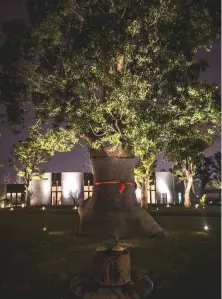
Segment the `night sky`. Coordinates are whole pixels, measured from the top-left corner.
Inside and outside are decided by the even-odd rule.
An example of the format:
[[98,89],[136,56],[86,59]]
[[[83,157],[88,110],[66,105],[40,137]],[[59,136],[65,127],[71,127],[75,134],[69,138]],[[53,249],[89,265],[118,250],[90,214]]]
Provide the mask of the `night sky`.
[[[47,164],[46,170],[52,172],[81,171],[86,171],[86,169],[89,169],[84,161],[87,160],[88,156],[80,145],[77,145],[71,152],[67,153],[60,153],[56,154],[54,158]],[[197,58],[207,60],[210,66],[207,72],[206,72],[201,75],[201,78],[206,79],[208,82],[220,84],[221,80],[221,41],[216,41],[210,53],[206,53],[203,49],[198,52]],[[18,140],[23,139],[22,134],[15,136],[12,134],[9,128],[3,125],[0,125],[0,164],[3,164],[5,166],[0,168],[0,183],[4,183],[4,174],[13,173],[11,169],[9,168],[7,160],[8,160],[11,148],[14,143]],[[0,0],[0,22],[11,19],[16,18],[27,18],[26,10],[24,4],[25,0]],[[220,140],[217,140],[214,145],[206,150],[205,153],[206,155],[210,155],[219,150],[221,150],[221,144]],[[172,166],[170,163],[162,163],[159,157],[158,162],[157,170],[166,169]],[[0,116],[4,111],[4,107],[0,106]]]

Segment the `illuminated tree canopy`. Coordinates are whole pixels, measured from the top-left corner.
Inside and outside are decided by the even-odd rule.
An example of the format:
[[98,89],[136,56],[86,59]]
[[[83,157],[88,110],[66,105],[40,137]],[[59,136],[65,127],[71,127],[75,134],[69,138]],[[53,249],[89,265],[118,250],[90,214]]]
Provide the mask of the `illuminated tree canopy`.
[[202,61],[196,62],[195,54],[199,48],[210,49],[213,42],[220,34],[220,17],[216,10],[216,1],[113,1],[76,1],[72,0],[60,1],[42,1],[30,0],[28,4],[30,23],[28,27],[19,22],[4,27],[8,40],[1,48],[1,82],[2,98],[8,109],[10,121],[16,121],[21,118],[21,114],[16,114],[17,110],[22,111],[21,104],[29,102],[34,104],[37,119],[45,120],[53,120],[57,123],[66,122],[70,125],[95,148],[107,142],[114,144],[120,143],[130,145],[134,154],[141,154],[159,138],[165,138],[172,123],[178,127],[185,122],[194,123],[206,123],[213,120],[217,117],[218,108],[215,102],[216,86],[199,81],[199,72],[208,66]]

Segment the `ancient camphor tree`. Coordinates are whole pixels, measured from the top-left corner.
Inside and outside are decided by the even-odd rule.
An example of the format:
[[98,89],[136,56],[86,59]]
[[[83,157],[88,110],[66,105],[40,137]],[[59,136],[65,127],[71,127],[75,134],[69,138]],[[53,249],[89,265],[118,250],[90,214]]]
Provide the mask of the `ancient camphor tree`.
[[38,126],[33,126],[28,129],[28,136],[26,139],[18,141],[13,147],[12,151],[10,161],[11,166],[16,170],[17,176],[22,178],[26,188],[25,197],[26,205],[30,207],[31,196],[32,198],[31,189],[31,184],[33,179],[41,179],[44,173],[44,164],[48,162],[53,157],[56,152],[66,152],[72,150],[76,140],[74,131],[72,131],[62,128],[62,127],[56,130],[50,129],[45,132],[41,131]]
[[217,87],[199,81],[199,73],[206,68],[206,63],[196,61],[195,54],[199,48],[210,49],[213,42],[220,34],[220,15],[216,4],[212,5],[212,1],[183,1],[179,0],[169,1],[125,0],[121,1],[63,0],[28,0],[29,26],[16,22],[16,27],[6,25],[3,29],[8,39],[1,48],[1,87],[3,100],[7,107],[10,121],[18,121],[16,110],[20,111],[19,119],[25,102],[31,103],[35,108],[35,117],[45,122],[50,121],[58,124],[64,122],[89,143],[94,175],[94,189],[92,198],[79,208],[79,212],[81,220],[80,233],[113,235],[117,236],[144,235],[150,236],[160,234],[162,230],[146,211],[139,207],[136,200],[134,186],[134,156],[146,154],[147,144],[155,146],[157,141],[171,138],[170,129],[172,125],[187,123],[206,123],[210,119],[215,121],[218,110],[215,98]]

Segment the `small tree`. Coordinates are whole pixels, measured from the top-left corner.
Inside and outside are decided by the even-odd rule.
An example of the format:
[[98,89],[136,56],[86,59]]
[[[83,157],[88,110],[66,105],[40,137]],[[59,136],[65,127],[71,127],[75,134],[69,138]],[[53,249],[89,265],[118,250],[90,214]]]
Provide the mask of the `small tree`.
[[139,184],[141,188],[141,207],[145,209],[148,209],[148,198],[147,191],[150,187],[150,183],[153,182],[154,171],[156,159],[155,161],[155,154],[151,153],[147,153],[147,154],[140,158],[140,159],[136,166],[135,171],[135,177],[137,184]]
[[56,129],[51,129],[45,132],[45,133],[40,130],[38,126],[33,126],[28,129],[29,137],[23,140],[19,141],[13,146],[12,153],[12,158],[10,158],[10,163],[12,167],[16,170],[18,176],[23,178],[25,183],[26,189],[26,205],[30,207],[30,202],[32,195],[30,190],[32,179],[41,179],[44,172],[43,165],[49,161],[53,157],[56,152],[66,152],[71,150],[77,140],[74,132],[67,129],[62,128]]
[[73,202],[74,207],[79,207],[79,206],[84,199],[84,194],[82,194],[76,190],[77,191],[70,191],[69,193],[70,197]]
[[184,198],[184,206],[187,208],[191,207],[190,195],[190,191],[193,185],[193,181],[196,173],[196,169],[198,164],[203,157],[203,152],[206,148],[212,144],[212,139],[207,129],[204,128],[197,125],[193,125],[191,126],[182,126],[175,129],[175,136],[173,133],[170,141],[166,144],[164,157],[169,161],[171,161],[175,163],[174,172],[177,176],[178,174],[179,179],[184,182],[184,187],[185,191]]

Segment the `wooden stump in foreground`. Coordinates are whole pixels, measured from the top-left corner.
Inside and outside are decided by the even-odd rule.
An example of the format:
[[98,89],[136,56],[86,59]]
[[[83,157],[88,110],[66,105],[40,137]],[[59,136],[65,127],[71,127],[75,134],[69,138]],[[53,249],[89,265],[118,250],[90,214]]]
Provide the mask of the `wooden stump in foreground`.
[[146,275],[135,273],[131,270],[130,255],[127,249],[123,250],[122,246],[117,246],[109,250],[103,247],[99,247],[93,255],[93,265],[92,270],[90,270],[75,276],[72,280],[70,285],[72,292],[80,298],[87,299],[140,299],[145,298],[150,294],[153,289],[153,283]]
[[96,251],[93,255],[93,277],[95,281],[102,285],[109,286],[117,286],[125,284],[130,281],[130,253],[126,250],[117,251],[109,250],[104,251]]

